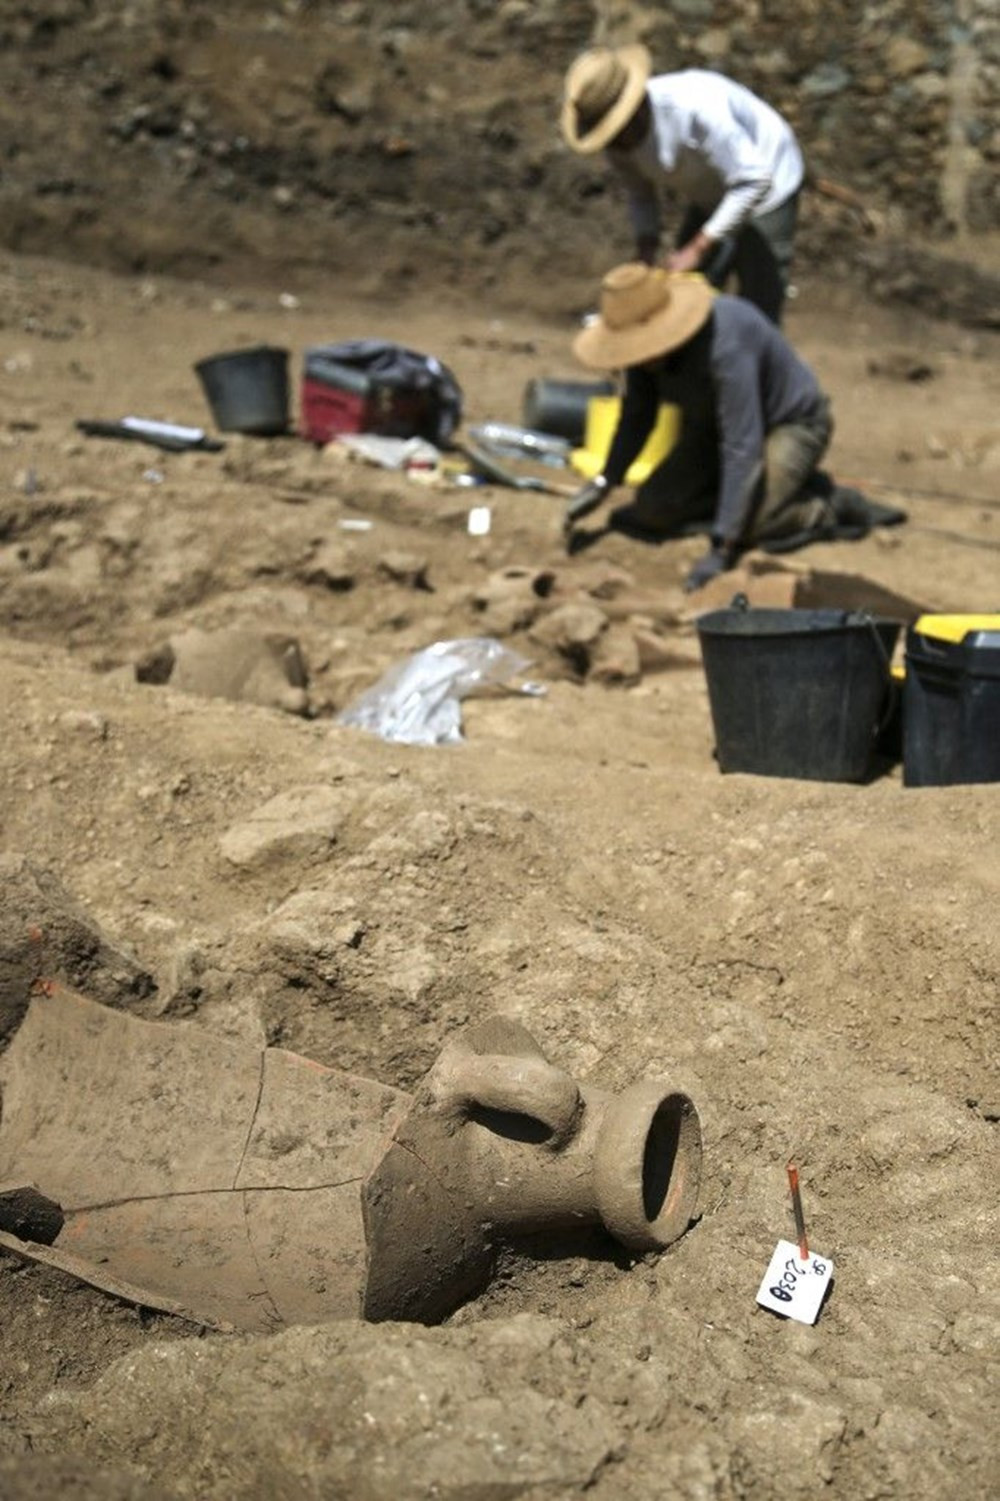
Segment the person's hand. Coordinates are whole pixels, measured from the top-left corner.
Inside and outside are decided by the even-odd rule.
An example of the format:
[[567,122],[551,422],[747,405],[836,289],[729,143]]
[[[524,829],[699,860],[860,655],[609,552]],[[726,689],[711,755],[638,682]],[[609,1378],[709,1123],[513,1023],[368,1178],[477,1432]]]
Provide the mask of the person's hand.
[[667,269],[673,272],[688,272],[696,270],[700,263],[701,258],[700,254],[691,244],[671,253],[668,257],[666,263]]
[[698,270],[707,253],[713,248],[716,242],[700,230],[687,244],[674,251],[667,257],[666,264],[668,270],[675,272],[689,272]]
[[704,556],[695,563],[689,572],[685,581],[684,590],[689,593],[699,589],[731,566],[731,559],[724,549],[713,546]]
[[568,534],[577,523],[600,505],[608,492],[608,484],[603,475],[598,475],[580,488],[567,502],[563,520],[563,531]]

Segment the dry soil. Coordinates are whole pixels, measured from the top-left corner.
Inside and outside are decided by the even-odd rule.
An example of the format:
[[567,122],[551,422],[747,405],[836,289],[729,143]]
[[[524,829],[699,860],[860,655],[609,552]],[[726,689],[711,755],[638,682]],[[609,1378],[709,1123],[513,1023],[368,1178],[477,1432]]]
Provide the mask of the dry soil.
[[[529,378],[572,375],[572,319],[465,301],[428,277],[396,303],[361,301],[340,283],[224,285],[122,276],[9,255],[0,260],[0,655],[2,844],[56,875],[95,923],[157,980],[151,1013],[285,1046],[404,1088],[414,1085],[454,1028],[500,1011],[518,1017],[575,1076],[612,1089],[647,1074],[691,1090],[704,1118],[705,1177],[696,1224],[667,1255],[633,1262],[607,1241],[540,1244],[504,1258],[489,1292],[438,1329],[340,1324],[251,1339],[204,1334],[7,1257],[0,1258],[0,1476],[13,1496],[324,1497],[686,1497],[986,1498],[997,1493],[997,922],[1000,810],[995,786],[907,789],[898,768],[864,786],[720,774],[684,572],[702,545],[696,538],[651,549],[619,537],[567,558],[557,497],[490,487],[436,489],[342,461],[295,438],[229,437],[224,452],[177,454],[78,434],[76,420],[137,415],[212,426],[192,366],[202,356],[265,340],[290,349],[294,388],[307,344],[377,332],[445,358],[463,383],[468,417],[516,420]],[[1000,609],[1000,386],[997,337],[886,310],[804,277],[787,326],[834,398],[833,471],[907,507],[909,522],[860,542],[817,545],[798,561],[860,573],[930,608]],[[391,664],[434,640],[480,634],[491,579],[510,567],[552,570],[557,599],[636,592],[667,664],[653,672],[583,675],[529,625],[509,634],[548,691],[469,702],[462,746],[406,748],[334,724],[334,713]],[[296,638],[308,665],[308,716],[135,682],[135,665],[190,627],[268,630]],[[791,1230],[784,1164],[799,1162],[812,1243],[836,1261],[836,1286],[814,1329],[782,1321],[754,1306],[756,1288],[776,1240]],[[338,817],[326,838],[232,840],[278,794],[338,789]],[[491,506],[490,535],[467,535],[469,504]]]

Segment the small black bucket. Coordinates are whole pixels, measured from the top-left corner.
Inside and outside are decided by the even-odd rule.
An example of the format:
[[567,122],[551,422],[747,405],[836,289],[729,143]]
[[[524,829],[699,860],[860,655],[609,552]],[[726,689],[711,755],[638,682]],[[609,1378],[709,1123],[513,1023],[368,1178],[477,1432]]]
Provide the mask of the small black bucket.
[[590,397],[615,394],[617,387],[611,378],[588,381],[577,381],[540,378],[528,382],[523,392],[522,409],[524,424],[530,429],[564,438],[576,446],[583,443]]
[[890,714],[896,691],[888,666],[901,629],[901,622],[873,618],[865,613],[830,610],[758,609],[735,605],[704,615],[697,622],[721,771],[849,783],[865,781],[876,771],[879,734]]
[[269,346],[259,346],[243,350],[221,354],[201,360],[194,366],[219,430],[266,436],[286,433],[289,425],[289,399],[288,350]]

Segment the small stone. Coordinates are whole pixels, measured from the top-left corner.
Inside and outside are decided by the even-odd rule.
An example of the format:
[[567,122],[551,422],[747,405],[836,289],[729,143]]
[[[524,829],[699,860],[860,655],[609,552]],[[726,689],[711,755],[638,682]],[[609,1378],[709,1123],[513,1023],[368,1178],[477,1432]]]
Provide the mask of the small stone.
[[315,860],[324,857],[335,843],[352,799],[342,789],[326,787],[320,784],[296,787],[278,795],[257,809],[246,819],[227,830],[220,840],[220,852],[227,863],[242,869],[255,869],[282,860]]
[[675,669],[688,669],[699,664],[698,649],[692,650],[690,644],[680,642],[677,637],[667,638],[660,635],[651,628],[633,623],[631,629],[638,656],[639,667],[643,674]]
[[906,351],[898,350],[884,352],[868,359],[867,369],[870,374],[894,380],[914,382],[923,382],[932,378],[936,373],[934,367],[921,357]]
[[630,685],[640,681],[641,671],[638,645],[631,631],[625,625],[615,624],[601,634],[592,657],[589,676],[594,680],[610,685]]
[[946,81],[939,73],[927,72],[918,75],[911,80],[911,86],[918,95],[927,100],[944,97],[948,91],[948,85]]
[[394,551],[384,554],[378,561],[376,571],[379,576],[410,588],[432,592],[432,587],[428,580],[429,563],[425,557],[401,551]]
[[636,581],[633,574],[617,565],[605,562],[597,562],[581,567],[575,571],[575,579],[583,592],[598,600],[615,600],[635,589]]
[[26,468],[17,472],[14,478],[14,488],[23,494],[30,496],[44,488],[33,468]]
[[711,19],[715,9],[714,0],[674,0],[673,9],[677,14],[690,21]]
[[731,37],[728,30],[722,27],[709,29],[695,40],[695,48],[701,56],[711,61],[717,61],[727,56],[731,47]]
[[571,652],[581,649],[588,650],[594,647],[598,639],[608,627],[608,617],[593,602],[569,602],[559,606],[535,624],[531,632],[532,639],[563,652]]
[[100,741],[106,739],[108,734],[108,720],[97,711],[69,710],[59,714],[58,724],[61,729]]
[[360,947],[367,930],[363,922],[351,921],[332,928],[332,935],[336,942],[344,946],[355,950]]
[[356,579],[356,570],[348,553],[341,547],[334,543],[325,543],[301,572],[305,583],[322,585],[335,592],[347,592],[355,587]]
[[852,74],[838,63],[824,63],[812,71],[802,80],[801,89],[809,97],[828,97],[844,91],[852,83]]
[[889,43],[886,49],[885,60],[889,73],[895,78],[903,78],[919,72],[926,67],[929,57],[928,48],[908,37],[896,35]]

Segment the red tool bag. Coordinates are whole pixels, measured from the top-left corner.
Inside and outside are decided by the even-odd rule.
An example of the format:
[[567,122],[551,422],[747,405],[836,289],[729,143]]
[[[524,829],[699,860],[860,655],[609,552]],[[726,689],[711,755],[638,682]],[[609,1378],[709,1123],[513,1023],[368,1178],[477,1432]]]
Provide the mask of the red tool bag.
[[305,354],[301,393],[300,436],[320,445],[343,433],[371,432],[393,437],[421,437],[441,448],[448,444],[461,419],[462,393],[453,373],[434,357],[418,353],[389,342],[370,339],[311,347]]

